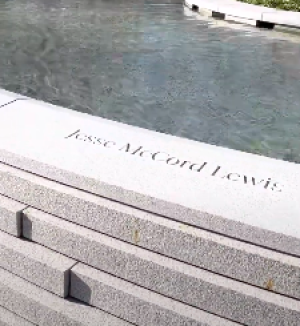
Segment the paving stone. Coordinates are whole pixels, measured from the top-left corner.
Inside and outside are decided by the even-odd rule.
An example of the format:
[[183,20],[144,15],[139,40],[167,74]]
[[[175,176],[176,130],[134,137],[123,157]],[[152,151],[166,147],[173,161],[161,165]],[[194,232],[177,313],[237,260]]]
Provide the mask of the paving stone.
[[96,326],[130,326],[131,324],[102,311],[86,305],[74,300],[66,299],[61,298],[30,283],[0,268],[0,305],[16,314],[37,325],[42,326]]
[[81,264],[78,268],[73,269],[71,275],[71,296],[89,304],[109,312],[136,325],[141,326],[155,325],[158,326],[193,326],[211,326],[215,325],[230,326],[237,326],[237,324],[202,311],[147,290],[86,266]]
[[21,239],[17,239],[5,233],[0,232],[0,267],[13,273],[53,293],[62,297],[66,297],[68,295],[69,285],[69,277],[70,269],[76,264],[75,260],[66,257],[37,244]]
[[0,308],[0,326],[32,326],[35,325],[31,323],[11,312],[1,307]]
[[185,223],[235,238],[267,247],[291,254],[300,256],[300,206],[297,201],[300,190],[300,173],[297,164],[232,150],[146,130],[92,116],[33,100],[10,103],[10,110],[0,109],[0,161],[22,169],[71,186]]
[[114,237],[205,269],[251,284],[268,289],[271,283],[274,291],[294,297],[300,298],[300,286],[299,282],[300,268],[299,258],[290,257],[285,255],[234,240],[176,222],[117,203],[37,177],[24,172],[9,168],[13,174],[4,173],[0,165],[0,174],[2,181],[0,186],[1,190],[16,198],[33,206],[75,223],[80,224]]
[[[89,304],[110,312],[135,324],[140,326],[153,325],[202,325],[201,322],[205,322],[209,325],[215,323],[200,315],[200,311],[193,308],[165,297],[128,282],[82,264],[78,264],[71,270],[71,283],[70,294],[71,296]],[[293,299],[283,298],[279,295],[274,295],[262,290],[258,290],[261,297],[270,298],[269,302],[261,300],[245,301],[240,301],[240,297],[233,297],[221,298],[226,300],[230,310],[227,314],[231,314],[231,320],[236,319],[244,325],[255,326],[265,326],[298,325],[300,316],[300,302]],[[212,305],[218,308],[220,301],[213,300]],[[203,294],[209,292],[208,287]],[[227,324],[224,320],[222,325]]]
[[[281,320],[281,315],[276,313],[277,309],[286,309],[280,304],[281,297],[280,295],[245,284],[172,259],[100,234],[93,231],[41,212],[32,209],[25,212],[24,223],[24,235],[37,242],[96,268],[152,291],[156,292],[198,308],[231,320],[252,326],[256,325],[270,326],[269,322]],[[296,305],[296,312],[300,311],[300,302],[293,299],[286,299],[292,304]],[[274,318],[263,322],[265,314],[274,314]],[[269,286],[271,289],[274,285],[270,279]],[[255,310],[256,314],[248,313]]]
[[1,230],[17,237],[20,237],[21,233],[21,214],[22,210],[26,208],[28,205],[21,204],[13,200],[6,197],[0,195],[0,230]]

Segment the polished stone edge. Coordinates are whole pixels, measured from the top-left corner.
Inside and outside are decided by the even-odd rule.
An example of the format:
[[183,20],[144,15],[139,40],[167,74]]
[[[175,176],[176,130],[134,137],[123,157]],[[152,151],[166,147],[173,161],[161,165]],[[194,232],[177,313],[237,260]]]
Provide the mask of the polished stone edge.
[[247,20],[254,21],[257,27],[261,27],[272,28],[276,25],[282,25],[293,28],[300,28],[300,12],[293,12],[281,10],[255,5],[240,2],[233,0],[185,0],[185,5],[195,11],[208,10],[210,11],[213,17],[229,20],[235,20],[239,22],[243,22],[248,23]]
[[0,305],[6,309],[31,322],[36,325],[51,326],[57,325],[74,326],[99,326],[99,321],[101,321],[101,325],[118,326],[130,326],[131,324],[100,310],[83,304],[75,300],[61,298],[28,282],[23,279],[8,272],[0,268]]
[[24,319],[6,309],[0,306],[0,326],[33,326],[35,325],[28,321],[27,321]]
[[207,326],[239,326],[234,322],[229,321],[202,311],[147,290],[125,281],[82,264],[78,265],[71,270],[71,279],[70,296],[96,307],[111,313],[134,324],[141,326],[155,325],[158,326],[179,326],[184,325]]
[[9,104],[19,100],[23,100],[28,99],[27,97],[16,94],[9,91],[3,90],[5,89],[0,89],[0,108],[4,106],[9,105]]
[[[143,221],[138,222],[140,232],[137,236],[145,243],[142,239],[147,238],[154,243],[147,247],[189,263],[197,262],[198,266],[225,276],[217,275],[198,268],[107,236],[34,209],[30,208],[24,211],[23,223],[24,229],[23,233],[25,237],[84,263],[168,296],[193,305],[197,306],[202,299],[198,297],[202,292],[200,284],[211,277],[214,281],[216,286],[222,286],[224,276],[258,286],[274,292],[283,294],[300,299],[300,266],[299,259],[279,254],[245,244],[229,240],[230,247],[223,246],[226,239],[220,237],[219,242],[209,241],[215,235],[202,233],[187,227],[186,231],[195,232],[194,236],[180,231],[180,226],[176,231],[176,223],[170,222],[168,227],[147,223],[142,227]],[[120,229],[129,227],[130,222],[120,225],[117,219],[113,222],[108,220],[107,224],[117,223]],[[182,283],[178,282],[175,288],[173,280],[186,280]],[[253,252],[242,251],[249,246]],[[235,286],[228,285],[228,289],[233,290]],[[260,254],[269,254],[268,259]],[[246,284],[245,293],[250,292]],[[145,248],[148,245],[138,244]],[[148,231],[154,226],[152,233]],[[76,244],[81,243],[80,249]],[[240,284],[232,280],[233,284]]]
[[[209,320],[204,317],[202,312],[193,308],[128,282],[82,264],[78,264],[71,270],[71,279],[70,296],[94,306],[107,311],[140,326],[155,325],[155,316],[160,315],[160,321],[159,326],[179,325],[192,323],[191,319],[194,321],[193,325],[203,325],[203,321],[210,325],[220,322],[217,320]],[[271,326],[278,325],[297,325],[300,319],[300,302],[289,298],[282,298],[278,295],[272,294],[262,290],[257,290],[257,296],[240,296],[238,292],[225,294],[220,291],[212,295],[213,287],[202,286],[203,301],[209,301],[209,309],[203,309],[207,312],[212,312],[219,317],[224,318],[247,325]],[[233,323],[228,321],[228,325],[234,325]],[[224,320],[222,325],[226,325]]]
[[14,236],[19,237],[21,236],[21,214],[24,209],[28,207],[28,205],[22,204],[16,201],[6,197],[0,195],[0,230],[10,234]]
[[69,286],[69,279],[70,269],[76,264],[75,260],[63,256],[44,247],[22,239],[18,239],[12,236],[0,231],[0,267],[8,271],[25,279],[30,282],[39,286],[59,296],[64,297],[68,296]]

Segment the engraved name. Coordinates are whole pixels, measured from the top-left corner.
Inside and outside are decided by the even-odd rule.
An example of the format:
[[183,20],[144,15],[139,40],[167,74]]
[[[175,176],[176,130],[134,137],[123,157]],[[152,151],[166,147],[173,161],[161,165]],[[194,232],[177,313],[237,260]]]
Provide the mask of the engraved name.
[[245,185],[259,187],[268,190],[278,192],[282,192],[282,185],[275,181],[270,177],[264,178],[258,178],[254,176],[236,172],[226,171],[226,169],[220,165],[211,163],[204,161],[200,163],[187,160],[176,157],[166,152],[147,149],[140,145],[134,145],[130,143],[119,144],[118,142],[82,133],[80,129],[66,136],[65,139],[74,139],[95,145],[101,146],[108,149],[113,149],[136,156],[152,160],[161,163],[198,173],[208,173],[211,177],[224,179],[233,182],[238,182]]

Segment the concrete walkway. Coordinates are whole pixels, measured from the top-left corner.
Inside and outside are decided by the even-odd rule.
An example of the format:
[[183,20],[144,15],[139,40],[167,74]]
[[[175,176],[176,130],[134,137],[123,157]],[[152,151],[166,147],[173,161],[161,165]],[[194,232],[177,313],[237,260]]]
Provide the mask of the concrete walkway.
[[190,8],[196,11],[207,10],[212,11],[212,16],[224,19],[251,23],[256,25],[257,27],[274,28],[275,25],[284,25],[284,26],[300,28],[300,12],[291,12],[249,4],[244,3],[233,0],[185,0],[185,4]]

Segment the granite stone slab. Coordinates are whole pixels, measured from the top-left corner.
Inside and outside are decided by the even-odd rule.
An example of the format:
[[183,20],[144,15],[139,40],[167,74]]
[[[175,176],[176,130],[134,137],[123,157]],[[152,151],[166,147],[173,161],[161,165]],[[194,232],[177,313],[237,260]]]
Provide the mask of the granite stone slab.
[[[147,249],[238,280],[294,297],[300,298],[299,270],[300,266],[299,258],[291,257],[265,249],[221,236],[149,213],[143,212],[133,208],[79,191],[4,165],[0,165],[0,176],[2,181],[0,185],[0,191],[41,210],[53,214],[62,218]],[[41,219],[43,225],[44,215],[30,209],[26,211],[30,218],[36,217]]]
[[263,16],[263,13],[268,12],[272,13],[276,11],[276,10],[272,8],[268,8],[250,4],[233,1],[231,1],[231,4],[222,4],[221,0],[218,8],[219,12],[229,16],[248,19],[261,21]]
[[202,311],[147,290],[102,272],[81,264],[76,268],[72,269],[71,278],[71,296],[98,308],[111,313],[138,326],[146,326],[150,325],[161,326],[211,326],[216,325],[221,326],[238,326],[236,323],[226,320]]
[[14,313],[39,326],[56,326],[60,325],[67,326],[130,326],[131,324],[102,311],[86,305],[74,300],[61,298],[30,283],[0,268],[0,305]]
[[0,326],[33,326],[35,325],[30,322],[29,322],[15,314],[0,306]]
[[4,106],[14,101],[19,97],[18,95],[7,91],[2,89],[0,89],[0,107]]
[[26,208],[28,206],[20,203],[6,197],[0,195],[0,230],[1,230],[17,237],[20,237],[21,233],[21,214],[22,210]]
[[280,25],[292,26],[300,28],[300,12],[291,12],[283,11],[279,10],[281,11],[276,11],[268,13],[269,12],[264,12],[263,15],[262,20],[266,22],[269,22],[274,23]]
[[[201,311],[165,297],[128,282],[82,264],[78,264],[71,270],[71,280],[70,295],[75,298],[109,312],[140,326],[153,325],[198,325],[202,325],[200,321],[205,321],[209,326],[211,323],[200,315],[196,317]],[[269,297],[269,302],[265,301],[260,304],[258,299],[251,302],[241,302],[239,297],[227,297],[222,300],[228,300],[229,309],[227,318],[231,314],[231,320],[235,320],[247,326],[266,326],[299,325],[300,311],[300,302],[293,299],[286,298],[279,295],[273,295],[273,298]],[[211,305],[219,309],[220,300],[211,302]],[[262,296],[268,297],[267,291],[259,290]],[[210,289],[206,289],[203,293],[208,293]]]
[[272,8],[263,7],[246,3],[238,2],[234,0],[185,0],[186,5],[190,8],[196,6],[200,9],[207,9],[216,12],[220,13],[225,14],[225,19],[227,19],[226,15],[227,16],[246,19],[251,20],[262,20],[263,13],[269,13],[276,12],[276,10]]
[[219,12],[225,15],[225,19],[228,19],[228,16],[234,18],[234,17],[247,19],[252,20],[261,20],[263,10],[255,6],[248,8],[247,9],[242,7],[242,8],[233,4],[234,5],[220,5],[218,9],[219,9]]
[[75,260],[66,257],[58,253],[52,251],[44,247],[25,240],[15,238],[5,233],[0,232],[0,267],[13,273],[53,293],[62,297],[66,297],[68,295],[69,287],[69,279],[70,269],[76,264]]
[[[25,212],[24,223],[24,235],[29,235],[32,240],[70,256],[79,261],[147,289],[225,318],[249,325],[270,325],[268,321],[263,321],[265,314],[274,314],[274,318],[269,321],[280,321],[281,315],[276,315],[277,309],[286,308],[281,302],[282,297],[277,294],[248,285],[160,255],[114,239],[43,213],[32,212],[28,214]],[[290,306],[295,305],[296,312],[300,311],[300,302],[293,299],[286,299]],[[252,320],[254,313],[248,314],[255,309],[255,317],[256,322]],[[273,287],[271,279],[268,286]],[[295,277],[295,284],[300,278]],[[289,320],[288,316],[283,317]]]
[[[184,2],[186,6],[197,11],[208,10],[215,13],[214,18],[218,13],[220,18],[223,15],[225,20],[232,20],[237,21],[243,23],[248,23],[255,24],[256,21],[259,21],[292,27],[300,28],[300,13],[281,10],[276,9],[262,6],[239,2],[235,0],[185,0]],[[252,20],[255,23],[251,23]]]
[[200,9],[205,9],[213,11],[218,11],[219,1],[213,0],[204,0],[198,1],[200,0],[185,0],[184,2],[186,6],[187,6],[191,9],[193,9],[193,6],[196,6]]
[[298,196],[300,189],[300,167],[295,164],[206,144],[150,131],[111,121],[32,100],[18,101],[0,109],[0,161],[65,184],[97,194],[132,206],[168,217],[175,220],[274,249],[300,256],[300,226]]

